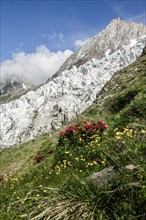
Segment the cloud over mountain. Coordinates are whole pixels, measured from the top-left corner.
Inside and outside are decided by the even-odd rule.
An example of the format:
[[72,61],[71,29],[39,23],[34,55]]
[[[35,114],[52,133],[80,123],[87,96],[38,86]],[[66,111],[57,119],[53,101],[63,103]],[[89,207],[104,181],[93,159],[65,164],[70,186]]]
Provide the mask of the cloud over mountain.
[[37,47],[35,52],[33,53],[26,53],[22,51],[22,52],[13,53],[12,58],[1,63],[1,80],[4,80],[8,78],[12,75],[21,78],[23,78],[34,84],[40,84],[46,81],[49,77],[53,75],[67,58],[72,54],[71,50],[58,51],[54,52],[50,51],[46,46],[42,45],[41,45]]

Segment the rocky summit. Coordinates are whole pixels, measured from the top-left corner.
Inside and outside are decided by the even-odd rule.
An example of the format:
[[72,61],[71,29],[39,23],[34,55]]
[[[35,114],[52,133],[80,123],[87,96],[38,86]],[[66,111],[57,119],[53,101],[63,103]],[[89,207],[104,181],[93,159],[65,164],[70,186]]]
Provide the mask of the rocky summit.
[[6,104],[2,104],[0,107],[1,121],[1,137],[0,141],[1,149],[7,148],[9,147],[31,139],[43,133],[57,128],[71,120],[80,114],[96,100],[96,95],[112,77],[115,72],[127,66],[136,60],[137,58],[142,52],[145,45],[146,35],[145,36],[146,30],[145,25],[133,23],[127,23],[118,19],[112,21],[100,34],[88,40],[86,44],[78,50],[65,62],[57,73],[45,84],[34,91],[31,91],[17,99]]

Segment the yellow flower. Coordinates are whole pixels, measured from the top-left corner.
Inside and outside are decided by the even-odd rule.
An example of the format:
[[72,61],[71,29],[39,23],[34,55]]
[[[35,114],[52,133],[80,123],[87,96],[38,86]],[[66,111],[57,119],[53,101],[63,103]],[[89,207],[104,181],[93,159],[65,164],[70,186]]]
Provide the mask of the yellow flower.
[[143,134],[146,133],[146,130],[141,130],[142,135]]
[[18,217],[23,218],[27,217],[27,214],[23,214]]
[[65,151],[65,154],[69,154],[69,151]]
[[[55,168],[57,176],[59,174],[60,172],[61,171],[59,166],[56,166]],[[66,164],[63,166],[66,167]]]
[[46,190],[43,190],[43,192],[46,192]]
[[71,162],[69,160],[68,163],[69,167],[71,164]]
[[43,185],[39,185],[39,188],[43,187],[41,186]]
[[104,160],[101,162],[104,166],[105,165],[105,161]]
[[98,163],[95,161],[92,162],[96,165]]

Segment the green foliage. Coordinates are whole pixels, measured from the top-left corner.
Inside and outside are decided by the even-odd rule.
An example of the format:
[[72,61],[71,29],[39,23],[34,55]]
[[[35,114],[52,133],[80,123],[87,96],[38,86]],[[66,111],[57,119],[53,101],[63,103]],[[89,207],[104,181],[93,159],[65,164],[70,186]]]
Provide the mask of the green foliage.
[[[145,219],[146,211],[146,148],[146,89],[145,66],[141,64],[144,62],[144,57],[140,65],[137,60],[135,66],[139,65],[138,73],[134,73],[132,68],[128,86],[122,84],[123,77],[118,79],[123,89],[119,90],[109,100],[101,111],[94,105],[79,116],[59,135],[58,131],[51,134],[47,134],[14,148],[9,149],[2,151],[0,155],[1,163],[0,192],[1,196],[0,198],[1,204],[0,219],[5,220],[18,220],[22,219],[29,220],[33,220],[37,219],[42,220],[48,219],[53,220],[76,220],[132,220]],[[94,182],[87,180],[89,175],[95,172],[98,172],[113,165],[117,170],[115,177],[103,185],[96,185]],[[101,126],[95,127],[99,124],[92,121],[99,121],[99,118],[103,118],[108,125],[106,130],[103,130]],[[34,158],[39,155],[43,156],[43,160],[38,163]],[[127,168],[128,165],[134,168]],[[80,124],[80,120],[85,121]],[[124,68],[123,72],[127,71]],[[88,125],[88,130],[85,125]],[[89,119],[87,124],[87,118]]]
[[118,112],[128,105],[128,103],[129,105],[137,94],[138,92],[138,90],[134,88],[134,89],[119,93],[118,95],[110,99],[111,100],[107,102],[110,103],[106,105],[108,105],[108,110],[114,113],[114,112]]

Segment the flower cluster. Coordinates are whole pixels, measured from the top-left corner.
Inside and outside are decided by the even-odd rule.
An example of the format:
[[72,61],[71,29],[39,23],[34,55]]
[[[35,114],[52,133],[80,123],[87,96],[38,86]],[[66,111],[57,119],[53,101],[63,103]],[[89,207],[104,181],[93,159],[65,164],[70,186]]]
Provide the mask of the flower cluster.
[[107,126],[103,120],[100,120],[97,124],[94,120],[92,123],[88,123],[85,121],[81,121],[77,124],[76,125],[67,127],[68,128],[64,131],[60,132],[60,136],[66,136],[68,134],[79,131],[80,129],[80,133],[82,129],[82,132],[88,131],[91,132],[91,133],[96,131],[97,133],[97,130],[104,130],[108,127]]
[[41,162],[44,158],[44,156],[42,155],[38,155],[33,159],[36,160],[37,163]]
[[59,146],[64,146],[64,142],[66,144],[68,141],[68,145],[74,147],[75,147],[80,144],[79,143],[83,142],[87,143],[90,142],[91,137],[95,134],[98,134],[101,138],[102,133],[107,127],[107,126],[103,120],[102,120],[97,123],[94,121],[93,121],[90,123],[89,123],[86,121],[81,121],[75,125],[74,125],[67,127],[65,131],[61,131],[60,134],[59,142]]

